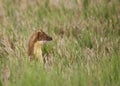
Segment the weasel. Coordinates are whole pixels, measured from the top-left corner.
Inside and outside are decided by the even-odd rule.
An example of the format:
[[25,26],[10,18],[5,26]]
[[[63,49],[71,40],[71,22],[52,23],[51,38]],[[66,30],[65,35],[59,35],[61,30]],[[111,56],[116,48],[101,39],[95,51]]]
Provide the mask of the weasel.
[[52,37],[48,36],[45,32],[44,33],[42,29],[39,30],[33,33],[29,40],[28,47],[28,53],[30,60],[31,60],[35,58],[39,60],[40,60],[40,61],[43,65],[44,61],[44,60],[42,56],[42,51],[41,47],[42,49],[42,44],[47,41],[51,41],[52,39]]

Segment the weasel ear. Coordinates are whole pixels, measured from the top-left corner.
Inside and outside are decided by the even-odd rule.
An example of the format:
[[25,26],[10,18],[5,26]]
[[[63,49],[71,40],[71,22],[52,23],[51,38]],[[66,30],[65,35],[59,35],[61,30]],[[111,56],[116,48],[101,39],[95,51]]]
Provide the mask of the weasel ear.
[[39,29],[38,32],[43,32],[43,30],[41,29]]
[[41,32],[37,32],[37,39],[40,39],[41,35]]

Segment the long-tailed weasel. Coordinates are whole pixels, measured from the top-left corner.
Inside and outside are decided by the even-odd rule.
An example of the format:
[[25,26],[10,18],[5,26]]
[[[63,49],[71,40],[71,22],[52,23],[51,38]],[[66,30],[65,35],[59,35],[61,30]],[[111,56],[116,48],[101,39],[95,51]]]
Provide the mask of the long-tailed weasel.
[[51,41],[52,39],[53,38],[49,36],[44,32],[40,29],[41,30],[39,30],[32,34],[32,35],[29,40],[28,47],[28,54],[30,58],[31,61],[33,58],[39,59],[42,64],[44,63],[44,60],[42,56],[42,52],[41,48],[43,43],[47,41]]

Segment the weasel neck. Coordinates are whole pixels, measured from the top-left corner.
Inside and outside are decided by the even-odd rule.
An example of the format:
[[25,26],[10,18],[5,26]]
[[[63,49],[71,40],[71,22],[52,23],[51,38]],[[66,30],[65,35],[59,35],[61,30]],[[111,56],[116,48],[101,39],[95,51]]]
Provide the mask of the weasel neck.
[[36,41],[38,42],[35,42],[34,47],[34,52],[35,58],[40,60],[41,62],[42,63],[43,63],[42,50],[41,51],[42,45],[40,41]]

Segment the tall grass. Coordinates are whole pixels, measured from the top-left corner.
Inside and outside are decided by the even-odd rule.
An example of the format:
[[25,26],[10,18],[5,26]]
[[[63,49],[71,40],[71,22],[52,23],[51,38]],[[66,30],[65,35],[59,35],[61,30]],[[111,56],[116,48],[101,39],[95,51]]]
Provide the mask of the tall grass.
[[[1,10],[0,19],[1,17],[0,24],[0,39],[0,74],[1,72],[0,79],[0,86],[4,86],[5,84],[2,77],[6,75],[2,75],[4,71],[3,69],[7,66],[9,67],[10,76],[8,82],[10,86],[40,86],[38,85],[45,86],[89,86],[119,86],[120,84],[120,52],[120,1],[118,0],[76,0],[65,0],[67,1],[61,0],[32,0],[34,1],[28,0],[0,0],[0,12]],[[39,62],[34,61],[30,63],[28,58],[27,53],[28,40],[32,33],[41,28],[53,38],[53,41],[46,44],[42,46],[43,56],[48,59],[48,61],[45,66],[46,67],[41,66]],[[14,46],[14,50],[10,50],[9,42],[3,37],[10,38]]]

